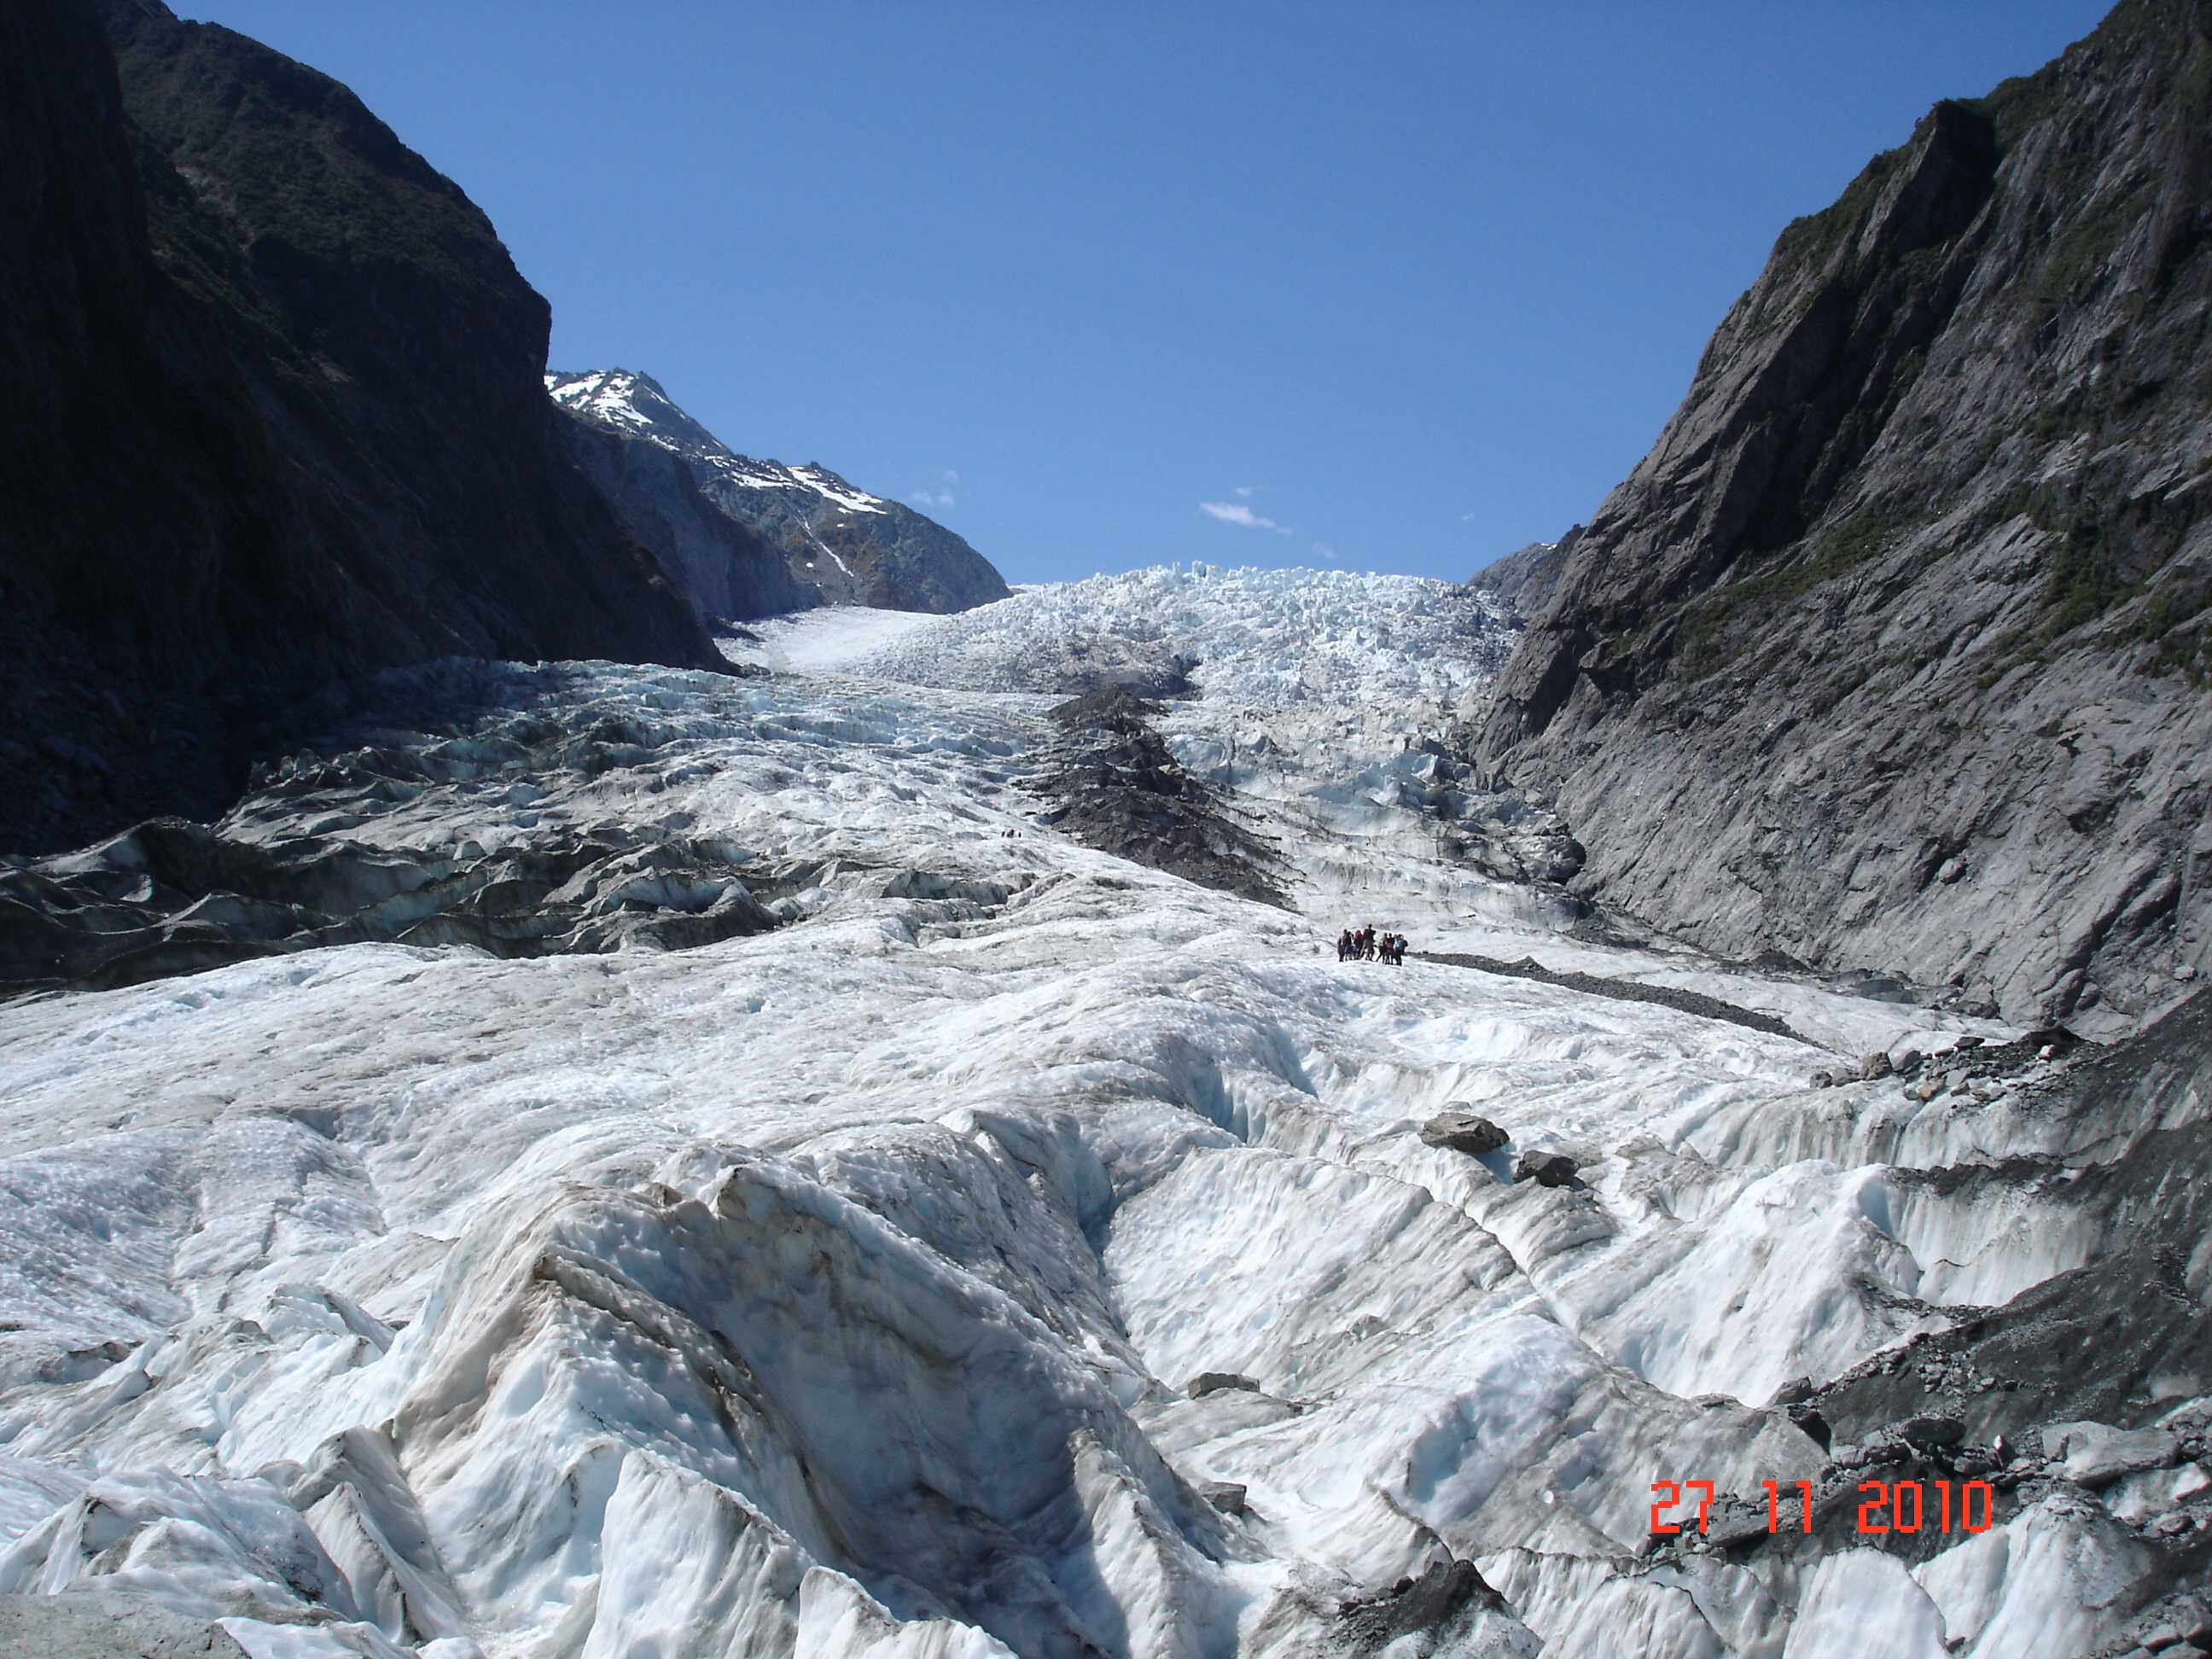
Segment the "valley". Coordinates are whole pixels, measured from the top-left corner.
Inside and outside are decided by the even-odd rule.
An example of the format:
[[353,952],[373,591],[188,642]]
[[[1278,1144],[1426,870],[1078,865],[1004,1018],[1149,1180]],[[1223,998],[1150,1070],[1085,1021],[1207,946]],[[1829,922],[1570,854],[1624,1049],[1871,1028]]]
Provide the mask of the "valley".
[[[3,1590],[137,1595],[266,1654],[770,1652],[1229,1654],[1589,1652],[1807,1654],[1844,1637],[1898,1654],[2009,1653],[2055,1628],[2090,1651],[2189,1577],[2203,1549],[2202,1334],[2178,1328],[2105,1390],[2093,1431],[2063,1329],[1993,1341],[2003,1304],[2092,1268],[2115,1229],[2148,1227],[2176,1256],[2176,1294],[2203,1294],[2197,1200],[2148,1199],[2129,1173],[2163,1137],[2202,1137],[2202,1082],[2116,1113],[2033,1048],[1924,1100],[1862,1060],[1917,1051],[1934,1076],[2016,1033],[1992,1021],[1594,933],[1564,891],[1488,874],[1542,813],[1451,782],[1442,735],[1480,671],[1439,669],[1428,636],[1486,614],[1437,584],[1351,679],[1247,699],[1271,681],[1273,616],[1346,617],[1345,578],[1155,571],[1122,579],[1126,617],[1176,604],[1198,696],[1154,706],[1165,743],[1278,862],[1288,907],[1206,890],[1043,826],[1035,787],[1062,691],[969,689],[1026,671],[1064,596],[1041,589],[947,620],[812,611],[729,643],[744,678],[608,665],[394,671],[326,741],[267,776],[214,833],[273,854],[321,837],[425,868],[498,865],[550,840],[688,846],[696,866],[582,883],[563,900],[603,929],[532,955],[455,947],[446,933],[282,952],[109,992],[29,997],[0,1007]],[[1754,1505],[1766,1480],[1814,1482],[1826,1513],[1874,1472],[1995,1483],[1995,1527],[1897,1546],[1838,1532],[1653,1536],[1654,1482],[1697,1479]],[[1778,1030],[1437,959],[1465,955],[1717,998]],[[1338,927],[1371,920],[1414,940],[1405,968],[1335,961]],[[1447,1109],[1492,1119],[1509,1139],[1476,1156],[1420,1133]],[[694,944],[670,927],[732,912],[741,891],[763,923]],[[2071,1478],[2077,1448],[2125,1431],[2118,1472]],[[1569,1181],[1514,1180],[1516,1158],[1567,1158]],[[1896,1356],[1942,1352],[1934,1382],[1893,1374]]]

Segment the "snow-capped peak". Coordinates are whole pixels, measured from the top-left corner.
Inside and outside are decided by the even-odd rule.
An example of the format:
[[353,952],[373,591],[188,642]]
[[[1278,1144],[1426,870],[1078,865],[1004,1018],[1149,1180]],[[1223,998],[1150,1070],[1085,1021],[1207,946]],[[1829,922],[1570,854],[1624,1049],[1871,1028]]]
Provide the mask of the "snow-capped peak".
[[816,462],[793,467],[777,461],[757,459],[734,453],[680,408],[648,374],[617,368],[580,373],[548,372],[544,379],[550,396],[568,411],[621,434],[651,442],[712,470],[730,483],[746,489],[805,490],[849,513],[877,514],[887,511],[888,502],[859,489]]

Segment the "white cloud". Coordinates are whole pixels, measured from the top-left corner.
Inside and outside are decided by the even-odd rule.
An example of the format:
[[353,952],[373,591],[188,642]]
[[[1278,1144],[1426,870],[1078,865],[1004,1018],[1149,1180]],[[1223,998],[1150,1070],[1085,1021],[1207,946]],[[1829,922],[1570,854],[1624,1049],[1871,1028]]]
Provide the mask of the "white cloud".
[[917,506],[942,510],[956,507],[960,496],[961,475],[956,470],[944,469],[939,471],[932,484],[909,492],[908,499]]
[[1237,486],[1231,492],[1241,499],[1249,500],[1256,493],[1256,486]]
[[1316,539],[1311,545],[1313,554],[1325,562],[1334,564],[1342,557],[1339,550],[1332,544]]
[[1199,504],[1200,512],[1218,521],[1243,527],[1267,531],[1286,536],[1293,533],[1291,527],[1254,513],[1249,507],[1240,502],[1218,501],[1203,501]]

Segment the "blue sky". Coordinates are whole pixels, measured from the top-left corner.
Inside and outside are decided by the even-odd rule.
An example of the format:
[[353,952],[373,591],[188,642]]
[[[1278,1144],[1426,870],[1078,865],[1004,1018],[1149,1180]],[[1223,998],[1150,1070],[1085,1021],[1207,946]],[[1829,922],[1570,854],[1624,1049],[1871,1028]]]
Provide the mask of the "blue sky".
[[1825,206],[1875,151],[1902,142],[1929,105],[2033,70],[2094,26],[2105,8],[2069,0],[1846,4],[1340,5],[731,4],[181,0],[184,14],[227,23],[339,78],[485,209],[554,313],[554,367],[643,368],[734,449],[791,461],[820,460],[876,493],[914,499],[1019,580],[1055,580],[1165,561],[1341,566],[1454,577],[1588,515],[1647,448],[1682,395],[1705,339],[1790,217]]

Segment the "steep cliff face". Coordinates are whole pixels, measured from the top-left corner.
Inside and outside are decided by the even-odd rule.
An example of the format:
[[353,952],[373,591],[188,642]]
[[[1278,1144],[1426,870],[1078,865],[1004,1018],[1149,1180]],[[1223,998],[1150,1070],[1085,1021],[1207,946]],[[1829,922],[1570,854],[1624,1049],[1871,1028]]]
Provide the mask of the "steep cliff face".
[[549,317],[478,210],[334,82],[222,28],[181,22],[153,0],[23,0],[0,21],[0,134],[9,161],[0,190],[0,374],[10,389],[9,434],[0,453],[0,690],[12,718],[0,741],[0,849],[70,846],[157,811],[210,815],[238,789],[267,710],[330,676],[447,653],[613,658],[708,666],[717,660],[702,621],[566,459],[539,388]]
[[1590,854],[1584,890],[1718,951],[1778,948],[1818,964],[1898,970],[2021,1018],[2064,1016],[2087,1028],[2132,1024],[2205,968],[2212,919],[2206,608],[2212,581],[2212,4],[2129,1],[2057,62],[1975,102],[1939,105],[1902,148],[1877,158],[1830,210],[1793,223],[1711,342],[1687,398],[1647,458],[1601,507],[1506,672],[1485,737],[1488,756],[1526,787],[1554,789]]
[[1491,562],[1469,579],[1468,586],[1494,593],[1512,617],[1519,619],[1541,615],[1547,607],[1584,526],[1577,523],[1556,542],[1534,542]]
[[[818,464],[792,465],[738,455],[677,405],[652,377],[626,369],[547,375],[547,391],[579,428],[571,441],[617,512],[658,554],[709,614],[746,617],[823,603],[949,614],[1008,597],[1010,592],[998,571],[962,538],[902,503],[868,494]],[[720,516],[741,532],[742,554],[726,552],[726,537],[704,541],[691,528],[702,516]],[[760,547],[784,562],[781,580],[760,568]],[[655,458],[655,451],[681,463],[672,470]],[[731,589],[728,609],[715,596]]]

